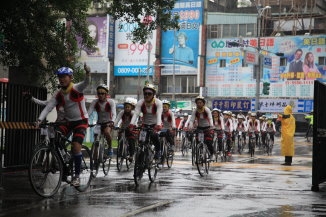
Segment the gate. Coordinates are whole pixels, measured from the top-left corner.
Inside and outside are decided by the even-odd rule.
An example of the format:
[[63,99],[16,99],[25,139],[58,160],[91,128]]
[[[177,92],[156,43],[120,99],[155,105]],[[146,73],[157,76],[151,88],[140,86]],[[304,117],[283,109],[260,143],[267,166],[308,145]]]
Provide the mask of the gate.
[[19,168],[27,168],[30,156],[34,145],[37,141],[39,137],[39,130],[35,130],[30,125],[31,122],[35,122],[42,108],[29,100],[25,100],[22,93],[27,91],[31,93],[34,97],[45,101],[47,97],[47,90],[43,88],[0,82],[0,136],[0,179],[2,176],[2,172],[4,168],[12,169]]
[[315,81],[314,84],[314,112],[313,116],[314,120],[313,131],[313,154],[312,177],[312,184],[311,191],[319,191],[319,184],[326,181],[326,111],[325,113],[326,107],[326,86],[323,82]]

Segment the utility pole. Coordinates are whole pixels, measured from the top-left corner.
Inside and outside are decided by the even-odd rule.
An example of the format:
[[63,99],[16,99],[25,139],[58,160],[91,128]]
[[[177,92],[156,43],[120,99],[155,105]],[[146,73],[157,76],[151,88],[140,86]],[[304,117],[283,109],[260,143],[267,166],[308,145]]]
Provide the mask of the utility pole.
[[261,33],[261,18],[262,16],[264,11],[271,8],[270,6],[266,6],[263,8],[258,9],[257,26],[258,24],[257,33],[258,43],[257,47],[258,55],[258,65],[254,67],[255,69],[256,81],[256,85],[255,104],[255,109],[256,113],[259,109],[260,99],[260,84],[261,76],[263,69],[263,56],[261,53],[261,45],[260,41]]

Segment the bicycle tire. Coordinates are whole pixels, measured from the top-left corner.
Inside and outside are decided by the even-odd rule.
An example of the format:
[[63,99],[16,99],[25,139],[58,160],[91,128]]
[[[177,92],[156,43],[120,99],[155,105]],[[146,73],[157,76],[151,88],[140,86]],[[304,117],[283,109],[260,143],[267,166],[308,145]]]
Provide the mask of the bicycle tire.
[[218,160],[218,138],[215,138],[214,142],[213,143],[214,152],[215,158],[215,162],[219,161]]
[[98,141],[97,141],[93,143],[91,148],[91,152],[92,160],[93,170],[92,174],[95,179],[97,175],[99,170],[100,165],[99,156],[99,152],[100,154],[99,150],[100,150],[99,148],[99,144],[95,144],[99,142]]
[[87,190],[89,188],[92,178],[92,169],[93,171],[92,158],[91,153],[88,147],[84,145],[82,145],[82,158],[80,176],[79,174],[80,181],[80,185],[75,187],[79,192],[83,192]]
[[171,168],[173,164],[174,156],[174,152],[172,151],[168,151],[166,160],[167,162],[168,169],[169,168]]
[[63,174],[63,169],[61,161],[58,155],[49,147],[43,146],[45,147],[40,147],[36,150],[34,152],[31,158],[29,165],[28,174],[30,183],[35,193],[42,197],[47,198],[52,196],[57,193],[60,187]]
[[204,158],[205,152],[204,154],[203,143],[202,145],[201,143],[197,145],[196,158],[196,163],[197,169],[200,175],[201,176],[203,177],[205,175],[206,171],[206,167],[207,167],[205,163],[206,162]]
[[238,136],[238,152],[241,156],[243,148],[242,146],[243,146],[242,142],[243,144],[242,137],[240,136]]
[[134,181],[137,187],[139,185],[143,176],[144,168],[143,162],[144,158],[144,154],[143,152],[138,150],[136,153],[135,157],[134,172]]
[[181,148],[182,156],[185,156],[188,152],[188,148],[186,142],[187,142],[185,137],[182,137],[182,144]]
[[107,176],[110,170],[111,163],[112,159],[105,156],[103,161],[102,164],[102,169],[105,176]]
[[122,167],[125,155],[124,152],[124,148],[123,141],[121,138],[118,143],[117,152],[116,161],[116,165],[119,172],[122,170]]
[[196,139],[197,138],[193,137],[191,142],[192,148],[192,164],[194,167],[196,160],[196,156],[197,144]]
[[253,140],[251,142],[251,146],[250,153],[251,157],[254,157],[255,152],[255,148],[256,138],[250,140]]
[[[151,183],[155,181],[157,174],[158,168],[156,162],[155,164],[154,156],[154,152],[152,150],[148,149],[146,149],[147,157],[144,158],[147,159],[146,165],[147,163],[148,176]],[[153,144],[150,141],[150,146],[148,147],[152,147]]]
[[164,164],[167,159],[167,146],[165,138],[163,141],[162,139],[160,146],[161,144],[161,154],[160,163],[162,166],[163,168],[164,166]]

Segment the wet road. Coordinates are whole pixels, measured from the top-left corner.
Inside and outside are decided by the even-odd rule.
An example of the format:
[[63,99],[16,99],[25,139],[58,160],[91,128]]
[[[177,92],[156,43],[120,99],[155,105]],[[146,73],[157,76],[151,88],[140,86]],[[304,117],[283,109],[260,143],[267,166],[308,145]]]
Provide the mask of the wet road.
[[276,139],[273,156],[265,156],[258,153],[255,158],[251,158],[247,155],[233,155],[231,162],[213,164],[208,177],[200,177],[196,168],[191,165],[190,155],[186,157],[182,157],[180,152],[176,152],[175,160],[171,169],[164,168],[160,170],[154,183],[150,183],[147,176],[143,177],[141,185],[136,187],[133,180],[133,169],[127,171],[125,167],[122,172],[118,172],[114,164],[106,178],[101,172],[92,183],[91,187],[87,192],[79,193],[73,188],[64,184],[62,190],[54,198],[46,199],[40,198],[30,188],[26,172],[6,173],[4,179],[4,187],[0,191],[0,216],[23,216],[52,217],[114,216],[126,217],[128,216],[157,217],[174,216],[178,217],[219,216],[326,216],[326,184],[320,184],[320,192],[311,192],[312,145],[305,142],[303,138],[296,137],[296,155],[293,160],[293,166],[281,166],[285,158],[280,156],[279,143],[279,138]]

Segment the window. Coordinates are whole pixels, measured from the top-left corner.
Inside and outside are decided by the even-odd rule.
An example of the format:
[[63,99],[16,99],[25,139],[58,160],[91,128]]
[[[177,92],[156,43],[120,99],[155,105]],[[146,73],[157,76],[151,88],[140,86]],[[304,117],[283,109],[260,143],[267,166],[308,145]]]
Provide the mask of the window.
[[286,66],[287,64],[287,58],[285,57],[281,57],[280,60],[280,66]]
[[226,60],[224,59],[220,59],[220,67],[226,67]]
[[324,65],[325,67],[326,63],[326,57],[318,57],[318,65]]
[[[175,76],[175,93],[195,93],[196,80],[196,76]],[[173,84],[173,76],[162,76],[161,79],[161,92],[164,93],[173,93],[174,89]]]
[[222,38],[237,37],[241,36],[245,37],[252,36],[256,35],[256,29],[255,31],[256,24],[217,24],[219,25],[213,24],[215,25],[208,25],[207,32],[207,37],[210,38]]

